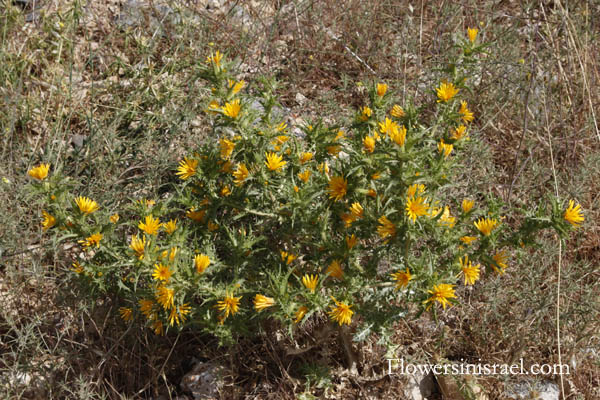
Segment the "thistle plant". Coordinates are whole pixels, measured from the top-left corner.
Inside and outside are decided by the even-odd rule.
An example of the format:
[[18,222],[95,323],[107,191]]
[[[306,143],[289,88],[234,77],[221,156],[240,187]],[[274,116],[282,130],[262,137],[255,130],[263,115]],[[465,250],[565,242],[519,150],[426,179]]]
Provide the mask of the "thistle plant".
[[[471,149],[474,115],[461,95],[468,89],[464,75],[483,48],[477,44],[477,32],[471,31],[461,44],[463,51],[449,75],[433,85],[428,105],[401,104],[386,83],[372,82],[367,100],[350,120],[328,125],[321,118],[293,128],[271,111],[277,103],[273,82],[266,81],[252,93],[245,82],[235,78],[232,65],[221,52],[212,53],[198,65],[198,75],[209,82],[213,91],[203,102],[212,130],[207,140],[173,167],[179,183],[164,199],[132,201],[124,210],[115,210],[111,204],[101,204],[74,190],[73,182],[45,163],[28,171],[43,207],[42,228],[58,240],[76,243],[83,253],[69,262],[74,276],[90,289],[91,296],[113,295],[120,303],[116,316],[128,324],[143,324],[159,335],[186,327],[205,330],[226,341],[259,328],[261,319],[277,320],[291,332],[314,314],[329,318],[335,325],[353,327],[359,340],[376,331],[384,334],[394,323],[411,312],[442,312],[460,302],[461,289],[493,274],[509,273],[516,253],[533,244],[540,230],[553,229],[564,239],[585,220],[580,207],[572,199],[567,207],[556,198],[524,209],[511,208],[494,198],[473,192],[467,199],[453,195],[458,184],[454,178],[463,167],[463,158]],[[258,99],[262,108],[250,107]]]

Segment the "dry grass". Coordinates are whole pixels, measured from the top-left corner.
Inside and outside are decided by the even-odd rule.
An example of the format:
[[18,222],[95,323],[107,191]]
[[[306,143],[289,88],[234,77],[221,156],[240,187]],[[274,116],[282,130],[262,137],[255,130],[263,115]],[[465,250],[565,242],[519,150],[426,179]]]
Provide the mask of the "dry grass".
[[[563,381],[567,399],[600,398],[600,364],[588,354],[600,348],[598,335],[600,242],[599,212],[600,140],[598,113],[600,76],[598,68],[600,7],[592,1],[566,2],[469,1],[458,6],[446,1],[428,2],[357,1],[229,2],[218,11],[207,10],[202,1],[170,3],[179,17],[172,18],[152,9],[126,29],[115,22],[124,7],[117,1],[91,2],[44,0],[33,22],[24,22],[27,13],[5,1],[0,10],[0,106],[1,152],[0,213],[7,218],[0,233],[0,345],[2,378],[26,372],[40,385],[0,385],[0,393],[7,398],[143,398],[177,392],[180,377],[191,368],[193,359],[222,361],[229,373],[223,398],[283,399],[309,396],[396,398],[404,383],[396,377],[384,377],[386,348],[372,339],[362,347],[362,376],[348,376],[336,336],[326,335],[316,340],[322,321],[315,321],[298,340],[313,350],[293,357],[285,352],[295,343],[270,336],[249,339],[232,348],[219,348],[212,338],[189,331],[163,338],[119,326],[111,318],[111,298],[99,304],[82,304],[67,277],[64,250],[42,238],[38,213],[23,188],[27,168],[43,159],[73,178],[91,197],[117,206],[124,198],[158,197],[169,187],[177,160],[204,137],[202,113],[206,88],[191,75],[192,65],[202,61],[209,50],[215,47],[238,59],[241,76],[251,82],[261,75],[273,75],[281,81],[280,98],[292,116],[344,116],[365,100],[357,81],[384,80],[407,100],[418,102],[430,96],[431,84],[441,78],[455,36],[481,23],[482,39],[490,44],[467,98],[477,117],[475,134],[481,143],[472,159],[473,170],[464,176],[465,190],[484,194],[491,191],[513,205],[524,206],[558,190],[561,199],[577,198],[586,212],[586,225],[562,250],[560,313],[561,360],[577,359],[577,369]],[[555,363],[559,360],[556,338],[557,238],[548,235],[539,249],[512,263],[506,275],[485,282],[463,295],[464,304],[439,317],[443,328],[424,317],[398,326],[396,352],[428,363],[438,357],[505,363],[522,358],[530,362]],[[490,398],[503,398],[504,379],[489,376],[481,381]],[[299,105],[297,92],[309,100]]]

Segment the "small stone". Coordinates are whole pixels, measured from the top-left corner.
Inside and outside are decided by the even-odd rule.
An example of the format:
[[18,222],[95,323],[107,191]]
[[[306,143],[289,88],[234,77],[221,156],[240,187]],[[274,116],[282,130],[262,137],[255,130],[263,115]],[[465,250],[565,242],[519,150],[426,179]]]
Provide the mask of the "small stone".
[[198,362],[191,371],[182,378],[180,385],[182,389],[192,395],[194,400],[206,400],[219,398],[219,391],[224,385],[225,368],[223,366],[209,362]]

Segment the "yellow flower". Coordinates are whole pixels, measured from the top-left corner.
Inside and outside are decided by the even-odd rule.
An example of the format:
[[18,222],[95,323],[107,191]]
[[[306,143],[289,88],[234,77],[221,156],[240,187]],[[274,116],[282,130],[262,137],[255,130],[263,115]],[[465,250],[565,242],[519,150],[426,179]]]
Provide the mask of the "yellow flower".
[[402,126],[390,132],[390,137],[397,145],[401,147],[404,146],[406,138],[407,130],[405,126]]
[[474,114],[468,109],[466,101],[461,101],[461,105],[458,113],[462,115],[462,120],[466,123],[470,122],[474,120]]
[[570,199],[568,208],[564,211],[564,219],[572,225],[577,228],[584,221],[584,217],[583,212],[580,205],[578,203],[575,207],[575,201]]
[[218,102],[214,100],[210,102],[210,103],[207,110],[205,110],[205,112],[209,112],[213,114],[215,114],[219,112],[217,111],[221,108],[219,102]]
[[224,197],[231,195],[231,188],[230,190],[229,186],[225,186],[221,189],[220,194],[223,198]]
[[309,152],[302,152],[299,158],[300,163],[303,164],[309,161],[313,158],[313,153]]
[[274,171],[276,171],[284,167],[287,163],[286,161],[283,161],[282,156],[280,156],[275,153],[271,152],[272,153],[265,153],[265,155],[266,159],[265,164],[269,170]]
[[429,207],[427,203],[427,198],[420,197],[411,197],[407,198],[406,213],[410,219],[414,222],[416,222],[417,217],[426,215]]
[[131,308],[124,307],[120,307],[119,309],[120,317],[126,322],[128,322],[132,320],[133,319],[132,310]]
[[352,305],[348,305],[342,302],[337,301],[332,295],[332,298],[336,305],[331,307],[331,309],[328,313],[333,320],[337,322],[340,326],[344,324],[350,325],[351,319],[354,312],[351,309]]
[[168,288],[164,286],[160,286],[157,290],[156,295],[156,299],[159,304],[166,310],[171,310],[174,306],[174,290]]
[[494,228],[498,225],[498,221],[495,219],[490,219],[486,218],[484,219],[483,217],[476,221],[474,223],[475,227],[485,236],[489,236]]
[[197,273],[201,274],[205,273],[204,272],[211,262],[209,257],[207,255],[201,254],[197,254],[194,259],[194,261]]
[[361,110],[361,114],[359,118],[362,121],[366,121],[370,118],[372,114],[372,110],[367,106],[364,106]]
[[308,181],[311,175],[311,171],[309,170],[305,170],[297,175],[299,179],[303,181],[305,183]]
[[119,221],[120,217],[118,213],[115,213],[109,217],[110,222],[114,224],[115,224]]
[[438,144],[438,151],[439,153],[444,155],[445,159],[446,158],[449,156],[453,149],[453,146],[454,145],[445,143],[443,139],[440,139],[440,141]]
[[388,88],[388,85],[384,83],[378,83],[376,89],[376,91],[379,97],[383,97],[386,93]]
[[155,280],[159,280],[163,281],[168,282],[171,276],[172,276],[172,271],[168,268],[170,267],[160,264],[155,264],[155,268],[153,273],[152,275]]
[[139,260],[143,259],[145,251],[146,241],[146,237],[144,236],[140,240],[137,235],[133,236],[132,237],[131,243],[129,247],[134,251]]
[[464,236],[460,238],[461,239],[459,240],[468,245],[474,241],[476,241],[478,238],[474,236]]
[[84,268],[78,262],[74,262],[73,264],[72,262],[72,271],[78,274],[80,274],[84,272]]
[[343,130],[339,130],[337,133],[335,139],[334,137],[334,141],[337,141],[341,139],[345,138],[345,132]]
[[350,209],[351,213],[358,219],[358,218],[362,218],[363,216],[364,209],[363,208],[359,202],[355,202],[351,205]]
[[451,138],[455,140],[460,140],[467,137],[468,136],[468,132],[466,132],[466,126],[464,125],[460,125],[459,127],[455,128],[452,132]]
[[385,216],[383,216],[378,219],[380,226],[377,227],[377,231],[380,237],[383,239],[389,236],[390,237],[394,236],[396,233],[396,228],[394,224]]
[[469,261],[467,254],[464,257],[459,259],[461,265],[461,269],[464,276],[464,285],[472,285],[479,279],[480,275],[480,264],[473,266],[471,261]]
[[341,268],[340,260],[336,259],[330,263],[330,264],[326,270],[326,273],[330,275],[330,276],[338,279],[342,279],[343,273],[342,266]]
[[448,226],[446,227],[450,228],[454,227],[455,223],[455,217],[451,216],[450,211],[448,206],[445,206],[444,210],[440,218],[439,223],[441,225]]
[[346,243],[349,250],[350,250],[356,245],[358,240],[354,233],[350,236],[346,236]]
[[144,316],[145,315],[148,319],[152,319],[151,317],[155,314],[154,309],[154,304],[155,304],[153,300],[146,299],[142,299],[138,301],[140,308],[140,310]]
[[371,179],[373,180],[377,180],[378,179],[381,177],[381,173],[380,172],[376,172],[371,175]]
[[319,172],[323,172],[323,173],[328,175],[329,173],[329,167],[327,163],[326,162],[322,162],[324,163],[319,164],[317,168],[318,168]]
[[404,116],[405,114],[405,113],[401,106],[396,104],[395,104],[390,112],[390,113],[393,117],[400,118]]
[[373,189],[369,189],[368,193],[367,191],[367,196],[375,198],[377,196],[377,192]]
[[243,89],[246,83],[244,80],[242,80],[234,84],[234,81],[230,81],[229,87],[231,88],[233,85],[232,93],[235,94],[236,94]]
[[418,192],[418,194],[422,194],[425,190],[426,189],[425,185],[421,184],[412,184],[407,190],[407,198],[414,197]]
[[340,218],[344,221],[346,229],[347,228],[349,228],[356,219],[356,217],[351,213],[341,213],[340,216]]
[[41,164],[33,168],[28,171],[28,175],[32,177],[33,178],[40,180],[44,180],[47,176],[49,171],[50,165],[51,164]]
[[398,290],[403,287],[407,287],[410,281],[410,280],[414,279],[414,277],[410,272],[408,268],[406,268],[405,271],[400,271],[391,274],[392,278],[392,279],[396,281],[396,288],[394,289]]
[[330,198],[335,199],[335,201],[340,201],[346,195],[347,191],[347,180],[340,176],[334,176],[329,181],[329,190],[328,188]]
[[103,236],[100,232],[93,234],[85,239],[86,240],[80,240],[79,243],[83,245],[85,248],[90,247],[94,245],[99,248],[99,244],[103,237]]
[[375,139],[371,136],[367,136],[363,139],[363,143],[365,150],[369,153],[373,153],[375,146]]
[[202,222],[204,219],[206,211],[204,210],[196,210],[193,208],[186,212],[186,216],[191,219],[197,222]]
[[239,308],[239,304],[242,296],[236,297],[228,293],[224,299],[217,302],[216,308],[220,310],[224,315],[222,317],[227,318],[230,314],[233,315],[238,312]]
[[478,29],[476,28],[468,28],[467,32],[469,40],[472,43],[474,43],[478,34]]
[[172,234],[177,228],[177,219],[174,220],[172,219],[162,225],[167,234]]
[[229,159],[234,149],[235,145],[235,143],[229,140],[225,139],[220,139],[220,153],[221,159],[225,160]]
[[219,230],[219,225],[210,221],[207,224],[207,228],[212,232],[217,230],[218,228]]
[[260,294],[256,294],[254,300],[253,299],[254,307],[259,312],[265,309],[274,305],[275,304],[275,300],[273,298],[265,296]]
[[223,56],[224,55],[217,50],[215,54],[213,55],[207,56],[206,62],[208,63],[212,63],[219,68],[221,60]]
[[179,162],[179,166],[176,173],[182,180],[186,180],[196,174],[196,169],[198,164],[198,160],[191,159],[185,158]]
[[93,200],[90,199],[86,197],[81,196],[76,199],[75,200],[76,205],[77,205],[82,213],[86,214],[90,214],[96,211],[99,207],[97,203]]
[[495,262],[492,266],[495,272],[500,273],[498,274],[503,274],[508,266],[506,263],[507,263],[508,258],[505,252],[501,251],[502,252],[498,252],[492,257]]
[[43,217],[42,223],[42,227],[43,231],[46,231],[51,228],[56,224],[56,218],[51,215],[45,211],[43,209],[42,213]]
[[152,329],[156,335],[164,335],[164,327],[162,321],[158,320],[154,320],[151,326]]
[[157,234],[158,231],[161,225],[160,221],[157,217],[156,219],[151,216],[153,215],[149,215],[145,217],[145,223],[144,221],[140,221],[139,225],[138,223],[138,228],[146,233],[146,234],[153,235]]
[[305,287],[313,293],[315,292],[318,282],[318,276],[316,275],[305,274],[302,279],[302,282]]
[[301,306],[296,312],[295,314],[295,318],[294,323],[299,323],[304,317],[308,310],[309,309],[305,306]]
[[391,137],[395,134],[397,133],[399,127],[397,123],[393,121],[386,117],[384,121],[385,122],[380,122],[378,123],[379,127],[379,132],[383,134],[384,135],[388,134]]
[[[433,290],[430,290],[427,292],[433,295],[423,303],[432,303],[436,301],[440,303],[443,307],[445,309],[447,305],[451,305],[449,299],[456,298],[454,290],[454,285],[448,284],[437,284],[439,285],[434,285]],[[426,308],[429,309],[432,304],[431,304]]]
[[224,116],[225,115],[233,119],[236,119],[240,113],[241,108],[239,99],[237,99],[231,102],[227,102],[222,108]]
[[186,321],[186,315],[190,313],[191,308],[188,302],[178,307],[173,307],[170,312],[169,317],[169,323],[172,327],[174,324],[178,325]]
[[468,213],[473,207],[474,205],[474,201],[469,199],[463,199],[461,206],[464,213]]
[[289,253],[285,251],[280,251],[280,253],[282,261],[286,262],[286,265],[289,265],[298,257],[293,254]]
[[436,89],[438,100],[438,102],[447,102],[450,100],[458,93],[459,89],[456,88],[453,83],[449,83],[443,82],[439,85],[441,86],[437,88]]

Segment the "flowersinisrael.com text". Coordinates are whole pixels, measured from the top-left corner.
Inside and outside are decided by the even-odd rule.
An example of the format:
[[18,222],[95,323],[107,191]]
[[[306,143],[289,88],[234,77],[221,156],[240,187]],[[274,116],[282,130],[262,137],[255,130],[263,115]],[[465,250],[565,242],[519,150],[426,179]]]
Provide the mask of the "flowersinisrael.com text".
[[436,375],[570,375],[570,369],[568,364],[532,364],[527,368],[521,358],[518,363],[509,364],[469,363],[462,362],[458,363],[432,364],[420,364],[406,363],[404,359],[387,359],[388,363],[388,374],[406,374],[410,375],[418,373],[425,375],[432,373]]

